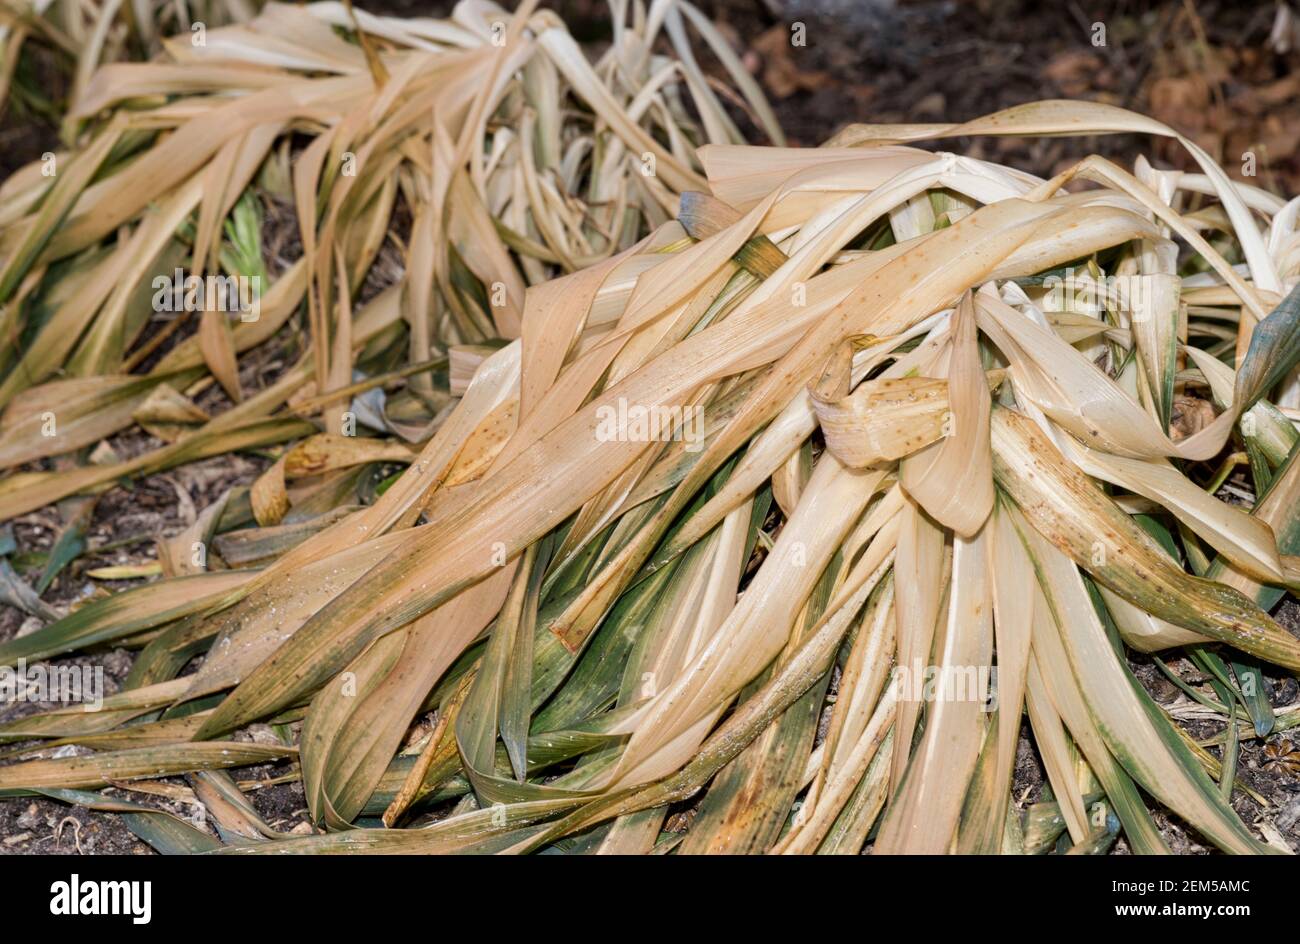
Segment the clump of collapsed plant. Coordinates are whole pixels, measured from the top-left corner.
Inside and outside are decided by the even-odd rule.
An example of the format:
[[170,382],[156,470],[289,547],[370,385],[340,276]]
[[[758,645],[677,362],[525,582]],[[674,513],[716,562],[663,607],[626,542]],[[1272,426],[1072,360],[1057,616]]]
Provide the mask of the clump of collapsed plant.
[[[689,2],[614,5],[614,42],[593,66],[553,15],[465,2],[450,21],[378,18],[334,3],[268,7],[250,22],[168,42],[160,59],[100,68],[75,103],[76,140],[51,178],[32,165],[0,188],[0,301],[9,337],[0,380],[0,518],[99,494],[120,481],[232,451],[271,450],[273,465],[158,544],[159,580],[91,602],[0,648],[6,666],[112,643],[140,648],[127,685],[97,712],[57,709],[0,726],[17,761],[0,768],[0,790],[137,813],[131,827],[161,851],[369,852],[991,853],[1169,851],[1149,808],[1158,803],[1225,852],[1285,851],[1268,811],[1245,823],[1233,807],[1240,742],[1293,726],[1300,713],[1270,704],[1264,671],[1300,671],[1300,642],[1267,614],[1298,581],[1297,361],[1300,357],[1300,204],[1232,180],[1190,141],[1199,175],[1088,159],[1051,179],[911,143],[983,135],[1176,133],[1109,105],[1043,101],[954,126],[852,126],[818,150],[746,146],[719,93],[780,143],[769,110],[717,32]],[[1132,677],[1124,651],[1186,654],[1210,681],[1194,694],[1224,726],[1214,745],[1193,741]],[[225,769],[288,760],[321,834],[287,838],[262,821]],[[265,281],[255,312],[181,303],[159,321],[147,286],[177,270]],[[224,838],[100,791],[113,783],[187,774]],[[293,207],[302,254],[273,275],[264,262],[259,216],[274,198]],[[1050,784],[1050,800],[1022,815],[1011,787],[1024,715]],[[125,462],[89,462],[97,443],[138,425],[162,444]],[[265,383],[241,370],[241,354],[300,345],[292,366]],[[364,291],[403,212],[400,271],[376,292]],[[728,70],[734,89],[704,76],[691,50],[701,37]],[[1251,486],[1246,506],[1216,496],[1230,474]],[[194,397],[217,384],[224,408],[209,415]]]

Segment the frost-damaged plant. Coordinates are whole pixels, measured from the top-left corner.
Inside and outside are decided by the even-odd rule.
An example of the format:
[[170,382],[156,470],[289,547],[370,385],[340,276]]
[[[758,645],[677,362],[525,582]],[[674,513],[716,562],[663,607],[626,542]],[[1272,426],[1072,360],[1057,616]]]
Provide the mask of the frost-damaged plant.
[[[993,163],[905,146],[911,141],[990,134],[1174,133],[1113,106],[1043,101],[956,126],[852,127],[821,150],[705,146],[706,182],[644,241],[528,291],[518,315],[522,334],[481,361],[455,407],[399,480],[360,510],[311,500],[292,526],[227,530],[222,514],[206,522],[220,558],[260,547],[262,568],[212,569],[115,595],[0,649],[0,659],[36,658],[111,640],[145,642],[127,688],[94,716],[62,710],[9,724],[4,734],[88,746],[94,754],[0,767],[0,788],[51,791],[73,802],[114,803],[90,791],[110,781],[194,771],[195,790],[234,799],[210,807],[238,852],[647,851],[825,853],[889,853],[1106,851],[1120,833],[1134,852],[1168,852],[1146,804],[1151,797],[1226,852],[1271,852],[1283,842],[1266,818],[1247,825],[1231,806],[1238,741],[1291,724],[1268,703],[1260,665],[1300,669],[1300,644],[1266,613],[1296,581],[1298,467],[1290,371],[1300,351],[1295,222],[1299,207],[1229,178],[1191,143],[1202,175],[1086,160],[1048,181]],[[1178,647],[1206,671],[1214,697],[1178,680],[1227,724],[1221,758],[1190,739],[1130,675],[1123,646],[1154,654]],[[219,768],[296,754],[310,812],[328,834],[284,839],[258,821]],[[1053,793],[1022,820],[1009,795],[1022,716],[1026,711]],[[283,456],[286,476],[332,468],[337,454],[312,439]],[[216,848],[216,839],[169,824],[148,832],[164,848]],[[1251,508],[1227,504],[1214,494],[1238,463],[1255,487]],[[689,830],[663,830],[671,803],[696,801]],[[254,744],[229,739],[258,721],[283,734]],[[21,480],[5,493],[10,510],[35,501]],[[680,428],[702,416],[702,444]],[[198,672],[178,674],[201,651]]]
[[153,54],[160,50],[162,38],[169,32],[185,33],[201,43],[208,28],[249,20],[261,2],[257,0],[101,0],[0,0],[0,115],[4,114],[15,80],[23,94],[39,101],[48,95],[48,90],[38,87],[35,75],[24,80],[20,68],[21,57],[35,45],[43,47],[71,73],[71,89],[74,96],[84,89],[96,68],[103,63]]
[[[124,465],[80,470],[27,487],[0,511],[4,518],[127,475],[157,470],[198,456],[290,440],[315,430],[298,417],[322,413],[329,433],[353,432],[358,415],[413,442],[427,439],[485,349],[477,343],[519,337],[525,287],[558,273],[607,260],[673,216],[678,190],[702,186],[694,146],[742,140],[690,53],[689,22],[720,52],[774,137],[781,137],[762,98],[712,26],[691,5],[670,0],[632,18],[617,4],[614,43],[593,67],[554,15],[466,1],[450,21],[375,17],[332,2],[293,7],[271,4],[249,25],[207,30],[200,46],[189,35],[168,40],[162,61],[112,64],[95,73],[70,117],[86,124],[80,147],[24,167],[0,189],[0,319],[6,337],[22,339],[0,353],[0,406],[8,407],[0,433],[0,463],[11,466],[77,449],[136,422],[167,435],[200,427],[191,435]],[[306,301],[311,350],[269,386],[245,400],[237,356],[273,340]],[[269,284],[259,237],[260,195],[277,195],[295,210],[303,253]],[[353,306],[401,209],[413,218],[399,279],[353,318]],[[239,406],[211,420],[184,396],[211,374]],[[258,523],[276,524],[283,508],[283,483],[254,492]],[[395,404],[378,391],[350,411],[351,395],[415,372]],[[215,294],[192,290],[215,279],[240,285],[238,305],[203,304]],[[158,358],[158,353],[194,311],[201,311],[199,331]],[[651,51],[663,31],[678,57]],[[689,94],[703,125],[691,117],[684,100]],[[275,413],[292,398],[296,411]],[[162,330],[148,330],[164,310]]]

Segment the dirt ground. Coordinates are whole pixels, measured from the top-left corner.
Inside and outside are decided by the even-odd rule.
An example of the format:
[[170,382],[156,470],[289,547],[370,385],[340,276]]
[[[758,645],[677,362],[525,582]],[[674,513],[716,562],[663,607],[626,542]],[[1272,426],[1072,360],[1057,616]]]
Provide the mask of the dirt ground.
[[[1300,28],[1275,28],[1275,5],[1191,2],[1042,3],[992,0],[893,3],[882,0],[706,0],[697,4],[719,25],[769,96],[792,144],[814,146],[850,122],[957,122],[1038,97],[1079,97],[1121,105],[1153,115],[1189,135],[1240,178],[1246,153],[1256,155],[1256,183],[1286,196],[1300,191]],[[152,560],[154,538],[177,533],[226,488],[251,482],[270,460],[254,454],[209,460],[108,491],[93,505],[84,538],[88,550],[57,576],[43,597],[56,608],[127,583],[94,581],[85,572],[96,567]],[[117,818],[41,798],[0,799],[0,854],[151,854]],[[1241,793],[1235,801],[1247,823],[1265,815],[1300,850],[1300,776],[1265,753],[1264,744],[1249,740],[1242,745],[1238,776],[1269,803],[1267,810]],[[67,76],[52,61],[28,62],[51,101],[20,101],[0,120],[0,179],[57,143],[49,105],[67,90]],[[1126,166],[1147,142],[1127,136],[1016,142],[987,139],[942,143],[977,156],[1012,160],[1045,176],[1088,153],[1101,153]],[[11,522],[18,560],[39,560],[63,533],[75,507],[66,503]],[[284,784],[249,791],[254,803],[271,826],[288,831],[306,822],[300,785]],[[609,39],[601,0],[561,0],[548,4],[565,16],[578,39],[597,46]],[[1042,766],[1028,738],[1022,738],[1014,791],[1021,806],[1044,799]],[[1133,671],[1158,701],[1169,706],[1188,701],[1149,661],[1133,660]],[[1175,852],[1211,851],[1179,823],[1159,813],[1156,820]],[[452,4],[414,0],[358,4],[380,13],[445,14]],[[87,657],[104,666],[110,694],[131,667],[131,653],[118,649]],[[159,444],[138,431],[114,438],[113,450],[123,459]],[[21,612],[0,604],[0,641],[32,628]],[[1294,704],[1299,696],[1295,679],[1276,677],[1270,681],[1275,706]],[[1176,143],[1163,141],[1153,151],[1166,166],[1190,166]],[[240,781],[269,780],[284,768],[267,765],[233,772]],[[1300,606],[1286,601],[1275,615],[1300,636]],[[189,817],[190,810],[122,789],[120,795]],[[41,705],[0,706],[0,721],[22,716]],[[1195,737],[1210,737],[1216,730],[1202,723],[1188,725]],[[252,363],[242,369],[274,372],[276,364]],[[1174,665],[1189,681],[1197,678],[1187,663]],[[1104,27],[1105,45],[1095,45],[1098,24]],[[790,43],[800,26],[806,45]],[[707,67],[718,68],[707,53],[700,54]],[[1127,852],[1122,838],[1113,851]]]

